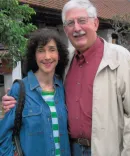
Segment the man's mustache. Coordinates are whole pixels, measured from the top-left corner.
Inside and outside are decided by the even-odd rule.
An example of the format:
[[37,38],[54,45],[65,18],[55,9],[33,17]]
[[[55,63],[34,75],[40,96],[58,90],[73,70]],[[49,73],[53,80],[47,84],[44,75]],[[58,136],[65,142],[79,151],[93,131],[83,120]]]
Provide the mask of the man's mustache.
[[84,31],[80,31],[78,32],[74,32],[73,35],[75,37],[80,36],[86,34]]

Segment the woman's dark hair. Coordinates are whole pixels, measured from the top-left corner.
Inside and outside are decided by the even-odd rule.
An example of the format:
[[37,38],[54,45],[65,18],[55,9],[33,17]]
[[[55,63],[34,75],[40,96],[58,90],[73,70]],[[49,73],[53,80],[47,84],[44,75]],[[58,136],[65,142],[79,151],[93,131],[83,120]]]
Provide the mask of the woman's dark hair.
[[68,63],[68,52],[67,48],[61,40],[61,39],[57,31],[53,30],[54,29],[42,28],[44,29],[39,29],[34,32],[30,35],[30,37],[28,41],[27,49],[26,60],[26,65],[27,73],[29,70],[33,70],[31,71],[35,72],[39,69],[38,68],[36,61],[35,54],[37,49],[39,45],[45,46],[47,43],[53,39],[56,43],[57,49],[58,49],[59,57],[60,58],[56,67],[55,73],[62,78],[63,78],[63,73],[64,75],[65,68]]

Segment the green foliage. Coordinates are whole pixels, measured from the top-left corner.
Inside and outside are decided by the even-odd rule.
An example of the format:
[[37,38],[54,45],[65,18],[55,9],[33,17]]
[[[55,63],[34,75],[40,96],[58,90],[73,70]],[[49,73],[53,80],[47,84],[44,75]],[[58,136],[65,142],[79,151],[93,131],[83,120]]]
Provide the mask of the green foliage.
[[27,38],[25,38],[25,35],[29,34],[32,31],[36,29],[36,25],[35,27],[31,22],[30,24],[31,16],[35,14],[36,14],[33,8],[30,7],[26,4],[20,5],[18,1],[19,0],[0,0],[0,43],[2,43],[8,50],[8,54],[1,56],[5,58],[8,57],[9,57],[13,59],[13,63],[16,65],[17,62],[22,60],[24,58],[26,50]]

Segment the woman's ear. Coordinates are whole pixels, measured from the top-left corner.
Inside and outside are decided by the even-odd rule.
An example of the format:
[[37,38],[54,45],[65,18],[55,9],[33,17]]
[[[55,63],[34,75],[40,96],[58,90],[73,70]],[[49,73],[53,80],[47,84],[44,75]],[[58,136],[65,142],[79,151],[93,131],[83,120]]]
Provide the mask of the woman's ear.
[[60,56],[58,54],[58,60],[60,60]]

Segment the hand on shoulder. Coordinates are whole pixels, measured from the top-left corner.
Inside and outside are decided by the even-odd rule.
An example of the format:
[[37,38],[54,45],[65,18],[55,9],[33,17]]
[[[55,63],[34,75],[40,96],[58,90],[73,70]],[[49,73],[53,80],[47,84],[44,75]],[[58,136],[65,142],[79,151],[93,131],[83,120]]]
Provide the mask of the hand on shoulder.
[[16,101],[12,96],[8,96],[7,94],[3,96],[2,99],[2,106],[3,108],[5,113],[9,111],[9,110],[15,106],[16,102]]

